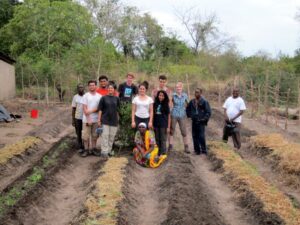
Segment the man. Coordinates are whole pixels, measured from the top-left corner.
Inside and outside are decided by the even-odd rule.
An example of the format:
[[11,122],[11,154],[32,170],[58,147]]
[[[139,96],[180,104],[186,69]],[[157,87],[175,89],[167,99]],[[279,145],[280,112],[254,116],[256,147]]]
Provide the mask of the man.
[[159,86],[152,90],[151,96],[154,101],[155,99],[158,91],[161,90],[165,91],[168,95],[169,99],[173,98],[172,97],[172,90],[170,89],[166,86],[167,82],[167,77],[164,75],[160,75],[159,78]]
[[183,83],[179,81],[176,85],[176,91],[172,96],[172,105],[173,107],[171,111],[171,125],[169,142],[169,146],[168,150],[172,150],[173,148],[173,143],[174,135],[176,128],[176,124],[178,123],[183,138],[184,146],[184,152],[186,153],[190,153],[188,145],[187,133],[186,128],[186,107],[188,103],[188,98],[187,94],[183,92]]
[[83,135],[82,133],[85,147],[85,151],[81,154],[82,157],[86,157],[88,155],[90,147],[91,147],[92,151],[93,154],[98,156],[101,153],[96,150],[96,146],[98,135],[96,132],[96,130],[98,126],[98,107],[101,97],[101,95],[96,92],[97,86],[97,81],[93,80],[88,81],[88,86],[89,92],[83,95],[83,102]]
[[123,83],[119,85],[118,89],[120,101],[123,102],[127,103],[131,103],[132,100],[134,96],[138,94],[138,90],[136,86],[135,86],[133,82],[134,78],[134,74],[130,72],[128,74],[127,72],[126,82]]
[[192,135],[195,154],[198,155],[202,154],[207,155],[207,149],[205,137],[205,126],[207,126],[207,123],[211,115],[211,109],[209,104],[207,100],[203,97],[202,96],[202,89],[198,88],[195,91],[195,98],[190,101],[188,105],[186,110],[187,116],[188,117],[192,119]]
[[84,87],[82,84],[78,84],[77,87],[77,93],[78,94],[74,95],[72,102],[72,124],[75,128],[76,133],[77,137],[77,141],[80,155],[84,150],[84,147],[82,139],[82,128],[83,110],[83,104],[82,104],[84,92]]
[[104,96],[108,94],[108,88],[107,90],[108,81],[108,77],[105,75],[101,75],[98,80],[99,80],[99,86],[96,91],[102,96]]
[[[239,90],[236,88],[234,88],[231,97],[227,98],[223,106],[224,110],[225,121],[225,125],[223,131],[223,140],[226,144],[228,140],[228,136],[231,135],[232,137],[233,143],[235,148],[240,149],[241,145],[240,135],[240,131],[242,119],[242,115],[246,108],[244,100],[240,97],[239,96]],[[230,129],[228,125],[228,123],[231,127]]]

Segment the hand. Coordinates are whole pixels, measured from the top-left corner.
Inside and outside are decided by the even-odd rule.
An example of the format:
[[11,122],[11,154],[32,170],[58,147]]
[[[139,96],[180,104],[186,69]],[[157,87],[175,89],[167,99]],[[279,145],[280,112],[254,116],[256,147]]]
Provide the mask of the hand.
[[152,122],[150,122],[149,121],[148,126],[149,129],[153,128]]
[[136,126],[135,122],[132,122],[131,125],[132,128],[136,128]]
[[102,124],[101,121],[98,121],[98,127],[101,127]]
[[167,128],[167,134],[170,134],[170,128]]

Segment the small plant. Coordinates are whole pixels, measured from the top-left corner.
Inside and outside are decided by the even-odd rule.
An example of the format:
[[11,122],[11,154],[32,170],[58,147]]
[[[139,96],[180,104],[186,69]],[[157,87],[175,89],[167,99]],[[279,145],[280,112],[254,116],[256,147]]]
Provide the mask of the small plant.
[[134,146],[134,136],[135,134],[134,129],[131,128],[131,104],[122,103],[120,107],[120,112],[119,110],[120,117],[120,121],[119,126],[120,124],[119,130],[117,136],[117,140],[120,144],[119,145],[120,148],[124,147],[128,147],[129,148]]

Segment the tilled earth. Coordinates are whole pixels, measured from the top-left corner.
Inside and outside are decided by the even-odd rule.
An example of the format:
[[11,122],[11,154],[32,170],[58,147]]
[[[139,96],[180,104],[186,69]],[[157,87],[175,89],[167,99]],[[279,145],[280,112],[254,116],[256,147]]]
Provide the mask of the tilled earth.
[[[123,201],[118,204],[119,211],[118,224],[138,225],[157,224],[175,224],[200,225],[204,224],[219,225],[227,224],[238,225],[257,224],[255,220],[246,209],[242,209],[235,201],[233,192],[226,185],[217,174],[211,170],[212,165],[207,158],[197,156],[192,154],[188,155],[183,152],[180,136],[177,131],[176,145],[175,150],[169,154],[166,162],[160,167],[156,169],[149,169],[141,167],[134,162],[131,156],[125,156],[130,158],[126,171],[126,176],[123,187]],[[104,165],[105,161],[98,157],[90,156],[86,158],[80,158],[76,152],[76,148],[72,147],[67,150],[68,154],[60,155],[64,158],[56,168],[50,168],[44,180],[39,184],[21,201],[13,207],[0,223],[16,225],[26,224],[31,225],[69,224],[75,217],[83,213],[83,205],[87,195],[91,190],[93,183],[99,176],[99,169]],[[58,139],[62,136],[54,133],[69,134],[66,129],[60,130],[61,122],[46,129],[40,127],[30,134],[40,135],[43,140],[54,136]],[[208,139],[220,139],[222,115],[216,112],[209,124],[207,134]],[[5,186],[13,188],[13,184],[23,177],[15,177],[9,185],[5,179]],[[244,136],[250,136],[256,133],[245,129]],[[21,161],[18,165],[10,164],[10,168],[24,164],[28,167],[28,163]],[[28,160],[35,156],[26,155]],[[35,149],[31,155],[37,154]],[[0,185],[3,180],[0,176]],[[36,159],[32,166],[36,165]],[[43,153],[47,154],[44,148]]]

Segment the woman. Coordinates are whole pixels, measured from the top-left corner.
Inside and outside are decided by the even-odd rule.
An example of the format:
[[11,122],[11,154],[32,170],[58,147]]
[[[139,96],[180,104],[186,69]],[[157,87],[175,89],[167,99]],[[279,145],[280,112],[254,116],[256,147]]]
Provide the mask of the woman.
[[173,138],[175,131],[177,122],[179,125],[180,130],[183,138],[184,146],[184,152],[186,153],[190,153],[188,145],[187,133],[186,128],[186,107],[188,103],[188,98],[187,94],[183,92],[183,83],[179,81],[176,85],[176,91],[177,92],[173,93],[172,99],[173,107],[171,113],[171,126],[169,144],[169,150],[173,150]]
[[136,128],[136,125],[142,122],[146,124],[148,128],[152,128],[153,116],[153,102],[152,98],[146,95],[146,92],[148,87],[147,83],[144,82],[138,86],[138,96],[134,97],[132,101],[132,128]]
[[107,156],[111,156],[113,143],[117,130],[119,119],[119,114],[120,102],[118,97],[114,96],[115,95],[116,85],[113,83],[109,83],[108,88],[108,95],[102,97],[99,103],[99,107],[98,108],[99,110],[98,125],[100,128],[103,124],[103,129],[101,141],[101,146],[102,156],[107,157]]
[[154,136],[152,131],[148,130],[147,131],[147,126],[144,122],[140,122],[138,126],[138,130],[136,133],[135,137],[135,141],[136,147],[133,149],[134,157],[137,163],[142,166],[146,167],[155,168],[159,166],[165,160],[167,156],[165,155],[158,156],[158,149],[156,145]]
[[167,91],[159,90],[157,93],[154,104],[154,120],[153,124],[155,133],[155,138],[159,149],[159,153],[158,155],[166,154],[166,137],[170,130],[170,124],[171,122],[170,115],[169,98],[166,92]]

